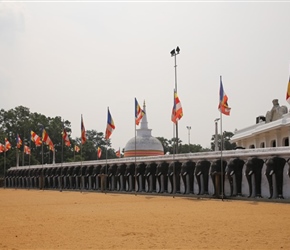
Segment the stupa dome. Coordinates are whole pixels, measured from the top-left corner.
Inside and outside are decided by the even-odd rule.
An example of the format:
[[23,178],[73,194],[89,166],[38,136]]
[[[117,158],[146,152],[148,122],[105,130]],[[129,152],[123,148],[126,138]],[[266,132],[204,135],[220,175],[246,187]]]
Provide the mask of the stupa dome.
[[156,138],[151,135],[151,133],[152,129],[148,129],[147,115],[146,110],[145,101],[143,105],[143,110],[145,113],[141,121],[140,125],[140,129],[136,130],[137,134],[136,137],[131,138],[127,143],[125,147],[124,153],[124,157],[132,157],[151,156],[164,155],[164,150],[162,145],[160,141]]

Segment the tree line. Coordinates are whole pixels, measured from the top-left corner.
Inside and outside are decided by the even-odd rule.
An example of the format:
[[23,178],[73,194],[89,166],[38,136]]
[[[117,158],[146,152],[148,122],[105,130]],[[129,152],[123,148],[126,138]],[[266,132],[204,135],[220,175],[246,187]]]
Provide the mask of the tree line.
[[[81,137],[71,138],[71,122],[59,116],[53,117],[48,117],[42,114],[34,112],[30,112],[30,108],[19,106],[7,111],[0,109],[0,143],[4,144],[7,137],[12,146],[11,150],[6,151],[6,169],[16,165],[16,155],[19,154],[19,166],[42,164],[51,164],[53,159],[53,153],[47,145],[37,146],[30,140],[31,136],[31,131],[33,131],[42,137],[42,130],[44,127],[54,145],[55,151],[55,163],[78,161],[97,160],[97,148],[100,147],[102,151],[101,159],[106,159],[106,147],[107,149],[107,159],[117,158],[115,150],[110,147],[111,143],[110,138],[107,143],[102,132],[98,132],[95,130],[87,130],[86,135],[87,139],[86,143],[82,145],[82,155],[74,150],[74,146],[80,146],[81,142]],[[211,148],[204,148],[198,144],[182,144],[182,140],[178,139],[178,153],[201,152],[214,150],[214,134],[211,139]],[[168,139],[161,137],[157,137],[163,146],[165,154],[172,154],[174,146],[174,138]],[[224,150],[233,149],[236,144],[231,144],[229,140],[233,133],[228,132],[224,132]],[[65,146],[62,137],[62,132],[64,127],[70,139],[71,145],[70,147]],[[4,157],[4,153],[0,153],[0,175],[3,175]],[[23,153],[25,145],[29,146],[31,151],[30,157]],[[17,133],[23,142],[19,149],[16,146]],[[221,145],[221,138],[219,135],[219,145]]]

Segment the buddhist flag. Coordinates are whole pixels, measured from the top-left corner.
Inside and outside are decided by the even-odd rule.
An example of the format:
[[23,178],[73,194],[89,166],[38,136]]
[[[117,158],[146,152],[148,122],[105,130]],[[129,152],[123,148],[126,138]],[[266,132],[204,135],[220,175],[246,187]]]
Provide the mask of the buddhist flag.
[[119,150],[116,151],[116,156],[119,158],[121,156],[120,151],[120,147]]
[[97,148],[97,154],[99,160],[101,157],[102,151],[100,147]]
[[220,76],[220,96],[218,109],[221,110],[219,111],[225,115],[230,115],[230,111],[231,109],[232,108],[228,107],[228,102],[227,104],[228,98],[224,91],[222,82],[222,78]]
[[106,140],[109,139],[112,133],[115,128],[114,122],[110,113],[109,108],[108,109],[107,125],[105,135],[105,137]]
[[288,86],[286,96],[286,100],[290,105],[290,78],[289,76]]
[[80,148],[76,145],[75,144],[74,151],[78,153],[80,150]]
[[5,146],[4,145],[0,143],[0,153],[3,153],[5,150]]
[[86,131],[84,126],[82,114],[81,116],[81,142],[83,145],[86,141]]
[[5,151],[9,151],[7,150],[11,149],[11,145],[7,138],[5,138]]
[[65,129],[63,129],[63,133],[62,136],[65,143],[65,145],[69,147],[71,144],[67,133]]
[[54,147],[53,143],[47,133],[45,129],[43,129],[42,137],[42,141],[46,143],[49,147],[50,150],[53,151],[54,151]]
[[21,147],[22,143],[22,141],[18,133],[16,139],[17,148],[19,149]]
[[141,108],[136,98],[135,99],[135,119],[136,125],[140,125],[139,124],[143,117],[145,113]]
[[31,152],[30,148],[26,145],[24,147],[24,152],[25,154],[29,154],[30,156]]
[[35,144],[36,146],[40,146],[42,143],[41,138],[33,131],[31,131],[31,139]]
[[174,92],[174,103],[172,111],[171,119],[173,123],[177,123],[177,121],[181,119],[183,115],[183,110],[179,99],[177,93],[175,89]]

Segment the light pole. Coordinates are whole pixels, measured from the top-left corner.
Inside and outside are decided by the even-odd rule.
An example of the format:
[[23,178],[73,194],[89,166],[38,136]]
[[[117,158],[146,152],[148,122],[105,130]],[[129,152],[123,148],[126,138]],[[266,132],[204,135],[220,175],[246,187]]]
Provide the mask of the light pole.
[[219,150],[218,143],[218,122],[220,119],[221,118],[217,118],[214,120],[215,124],[215,151],[218,151]]
[[191,126],[186,126],[186,127],[188,130],[188,140],[189,150],[189,154],[190,152],[190,134]]
[[[177,48],[172,50],[170,53],[172,58],[173,57],[174,57],[174,61],[175,73],[175,90],[177,93],[177,71],[176,56],[180,53],[180,49],[177,45]],[[176,142],[175,146],[176,144],[175,152],[177,155],[178,151],[178,121],[176,121]]]

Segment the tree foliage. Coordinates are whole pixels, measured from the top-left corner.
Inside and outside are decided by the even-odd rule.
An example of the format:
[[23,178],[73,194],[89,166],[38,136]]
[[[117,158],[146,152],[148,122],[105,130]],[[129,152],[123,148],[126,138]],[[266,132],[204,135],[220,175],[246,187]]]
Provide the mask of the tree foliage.
[[[236,145],[236,143],[231,143],[230,140],[231,138],[234,134],[232,132],[224,131],[223,134],[223,149],[221,150],[230,150],[235,149]],[[218,148],[220,151],[221,147],[222,138],[220,134],[217,135]],[[212,135],[211,140],[211,149],[214,150],[215,150],[215,135]]]

